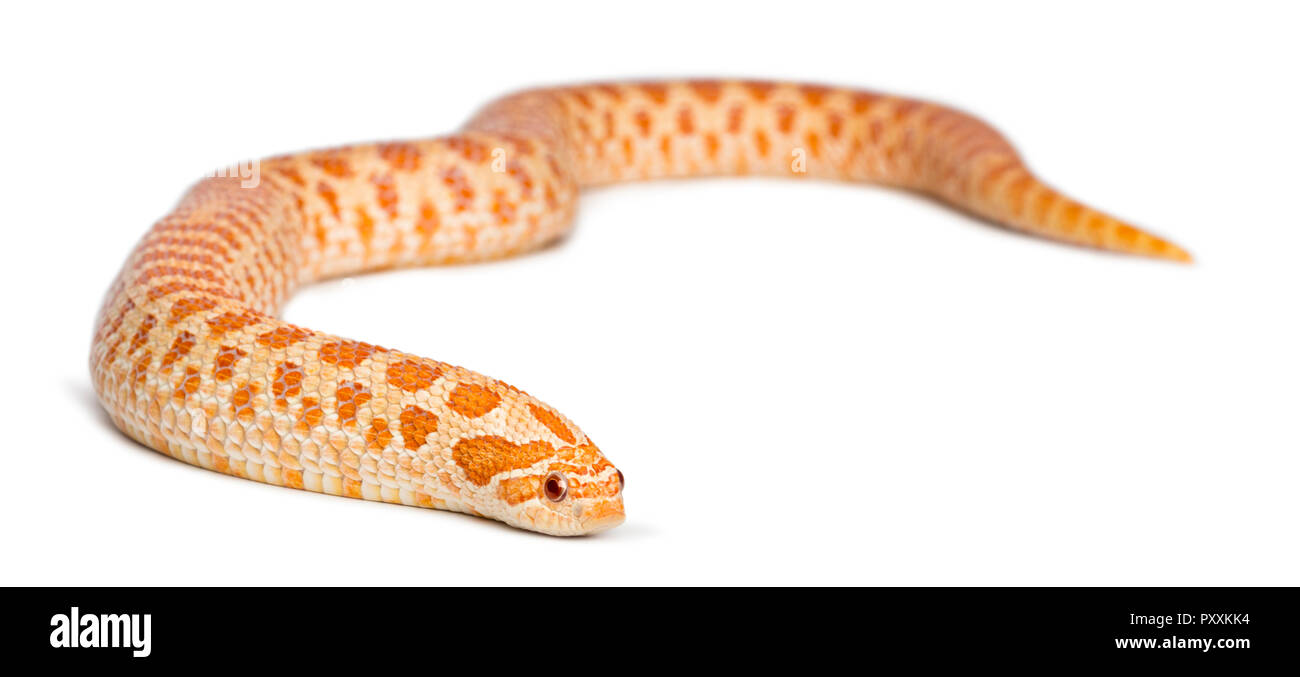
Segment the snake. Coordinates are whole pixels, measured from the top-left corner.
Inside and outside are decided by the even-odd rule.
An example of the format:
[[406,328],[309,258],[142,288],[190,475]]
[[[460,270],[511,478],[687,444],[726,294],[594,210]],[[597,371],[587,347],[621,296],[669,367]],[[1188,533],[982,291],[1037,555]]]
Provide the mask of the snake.
[[199,180],[140,240],[109,287],[94,327],[89,369],[98,399],[116,427],[142,445],[192,465],[264,483],[341,496],[467,513],[544,534],[571,536],[601,532],[624,522],[624,475],[569,417],[517,387],[455,365],[294,325],[277,319],[286,300],[301,285],[383,269],[503,259],[542,247],[568,233],[581,189],[627,181],[708,176],[768,176],[870,183],[922,193],[996,225],[1073,245],[1178,262],[1191,261],[1186,249],[1067,197],[1036,178],[1004,135],[977,117],[941,104],[853,88],[773,81],[700,79],[619,82],[539,87],[508,94],[480,108],[456,134],[419,140],[360,144],[272,157],[246,165],[256,172],[213,172]]

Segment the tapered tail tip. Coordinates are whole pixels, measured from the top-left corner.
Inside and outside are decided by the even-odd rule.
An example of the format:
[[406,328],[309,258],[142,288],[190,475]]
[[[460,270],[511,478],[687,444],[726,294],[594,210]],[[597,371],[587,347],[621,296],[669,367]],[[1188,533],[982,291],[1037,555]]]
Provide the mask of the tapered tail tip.
[[1125,253],[1188,264],[1193,263],[1193,257],[1187,250],[1168,240],[1125,223],[1116,221],[1113,229],[1108,232],[1103,229],[1099,244],[1105,248]]
[[1146,253],[1150,256],[1180,263],[1189,264],[1194,263],[1194,259],[1190,252],[1175,244],[1158,238],[1153,238],[1153,244]]

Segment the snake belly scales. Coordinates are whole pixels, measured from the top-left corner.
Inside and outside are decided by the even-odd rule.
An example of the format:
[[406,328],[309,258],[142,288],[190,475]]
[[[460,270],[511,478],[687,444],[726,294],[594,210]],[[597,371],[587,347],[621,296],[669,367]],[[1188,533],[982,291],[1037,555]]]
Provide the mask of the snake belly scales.
[[482,108],[458,134],[425,140],[357,145],[261,160],[257,182],[236,175],[204,178],[142,238],[110,288],[96,323],[90,360],[94,388],[116,426],[142,444],[190,464],[266,483],[337,495],[470,513],[550,535],[579,535],[605,530],[624,521],[623,476],[581,429],[557,410],[511,385],[453,365],[284,323],[276,315],[294,289],[304,283],[390,267],[469,262],[508,257],[555,241],[570,227],[580,188],[629,180],[714,175],[794,176],[886,184],[919,191],[1005,227],[1078,245],[1177,261],[1191,260],[1180,247],[1063,196],[1036,179],[1001,134],[973,116],[933,103],[857,90],[776,82],[698,80],[584,85],[535,89],[506,96]]

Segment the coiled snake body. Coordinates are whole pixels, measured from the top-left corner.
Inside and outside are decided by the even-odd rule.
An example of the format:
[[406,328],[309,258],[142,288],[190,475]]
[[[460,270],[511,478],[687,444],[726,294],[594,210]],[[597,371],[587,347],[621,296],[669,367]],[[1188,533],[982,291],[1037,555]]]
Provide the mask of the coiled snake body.
[[1060,195],[1034,178],[1002,136],[978,119],[940,105],[861,91],[769,82],[691,81],[591,85],[526,91],[498,100],[480,111],[459,134],[420,141],[359,145],[264,160],[255,186],[244,177],[204,179],[145,235],[111,286],[97,321],[90,361],[95,389],[115,424],[141,443],[188,463],[258,481],[338,495],[467,512],[557,536],[592,533],[623,522],[622,475],[572,421],[519,389],[460,367],[287,324],[275,315],[297,285],[373,269],[501,258],[539,247],[567,231],[581,187],[627,180],[708,175],[804,176],[881,183],[921,191],[1005,226],[1061,241],[1152,257],[1189,261],[1179,247]]

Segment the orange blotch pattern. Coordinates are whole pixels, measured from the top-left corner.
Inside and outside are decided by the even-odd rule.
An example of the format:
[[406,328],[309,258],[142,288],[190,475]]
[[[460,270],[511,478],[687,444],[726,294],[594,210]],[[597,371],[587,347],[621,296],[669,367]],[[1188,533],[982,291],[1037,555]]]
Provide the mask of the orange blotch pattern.
[[311,163],[319,168],[325,173],[333,177],[342,179],[351,177],[353,173],[349,164],[341,152],[321,152],[311,159]]
[[338,194],[332,186],[324,181],[320,181],[317,185],[317,193],[328,205],[331,213],[336,220],[340,217],[340,209],[338,201]]
[[640,90],[649,98],[657,104],[664,104],[667,100],[668,92],[668,88],[664,85],[653,83],[645,83],[640,86]]
[[[1130,247],[1135,245],[1139,237],[1140,233],[1135,228],[1121,223],[1114,231],[1116,238],[1123,244]],[[1092,224],[1096,221],[1090,220],[1089,227],[1093,230],[1101,230],[1103,224],[1099,224],[1093,229]]]
[[174,340],[167,352],[163,355],[160,366],[160,371],[169,371],[175,362],[188,355],[193,348],[196,342],[195,335],[187,331],[182,331]]
[[785,105],[780,105],[775,108],[775,112],[778,130],[784,134],[790,133],[793,127],[796,112],[793,106]]
[[618,86],[611,84],[598,84],[593,86],[594,89],[603,93],[616,103],[622,101],[623,97],[623,93]]
[[420,237],[422,242],[429,243],[439,228],[440,224],[440,220],[439,215],[432,202],[428,200],[423,200],[420,205],[419,215],[415,224],[415,232]]
[[392,440],[394,436],[386,419],[377,417],[370,422],[371,423],[364,433],[364,437],[367,448],[373,451],[379,451],[387,447]]
[[827,87],[818,85],[802,85],[800,90],[809,106],[814,107],[819,107],[831,90]]
[[587,110],[591,109],[593,104],[590,97],[585,93],[580,90],[571,92],[572,97],[578,104],[578,105]]
[[840,113],[832,112],[827,115],[827,130],[831,137],[838,139],[842,132],[844,119]]
[[132,366],[128,376],[128,381],[138,388],[145,383],[148,373],[148,367],[152,360],[152,352],[145,350]]
[[805,143],[807,146],[811,157],[816,158],[820,156],[821,148],[821,141],[819,135],[815,132],[809,131],[805,138]]
[[200,374],[199,369],[195,367],[186,367],[184,374],[173,392],[173,398],[179,403],[184,403],[187,397],[198,390],[202,381]]
[[487,387],[475,384],[463,383],[456,386],[447,396],[448,406],[454,411],[469,418],[477,418],[487,414],[497,407],[501,402],[501,397]]
[[491,209],[493,215],[498,226],[503,226],[515,221],[517,210],[517,203],[509,199],[504,190],[496,190],[493,194],[493,199]]
[[203,297],[191,297],[178,300],[171,308],[168,322],[171,326],[181,321],[196,313],[203,312],[213,308],[218,304],[215,299]]
[[147,295],[148,301],[152,302],[175,293],[184,292],[192,292],[209,296],[224,298],[231,298],[235,296],[223,288],[178,281],[173,281],[151,287]]
[[872,108],[879,99],[877,95],[867,93],[859,92],[853,94],[851,98],[852,104],[852,109],[855,114],[863,114]]
[[273,349],[282,349],[313,336],[311,331],[292,325],[285,324],[257,336],[256,340],[258,344]]
[[465,473],[468,480],[479,487],[488,483],[492,477],[499,473],[528,467],[552,455],[555,450],[549,443],[539,441],[522,444],[516,444],[502,437],[496,436],[484,436],[462,439],[453,446],[452,459]]
[[302,408],[297,420],[299,430],[305,431],[320,424],[324,417],[324,412],[317,397],[303,397],[302,402]]
[[646,111],[642,110],[636,112],[633,117],[634,122],[639,130],[639,134],[643,137],[649,136],[651,128],[652,120],[650,114]]
[[291,362],[285,362],[278,365],[273,373],[271,389],[274,405],[281,410],[288,409],[288,398],[297,396],[302,393],[301,383],[304,377],[303,369],[298,365]]
[[413,392],[429,387],[442,373],[441,365],[430,361],[403,359],[390,365],[386,372],[386,380],[388,384],[408,392]]
[[356,226],[358,238],[364,247],[369,249],[371,241],[373,237],[375,226],[375,222],[366,209],[359,206],[355,211],[357,218]]
[[323,344],[319,350],[319,359],[324,362],[346,368],[354,368],[358,366],[377,352],[381,352],[385,349],[367,343],[347,340],[342,340],[334,342]]
[[765,101],[771,93],[775,86],[774,84],[763,82],[748,82],[743,85],[753,99],[761,103]]
[[226,279],[225,275],[211,270],[198,270],[191,268],[168,265],[157,265],[146,269],[139,274],[136,279],[136,284],[143,286],[156,279],[168,277],[178,277],[208,282],[214,284],[219,284]]
[[157,321],[155,316],[151,314],[145,317],[138,328],[129,345],[126,354],[131,355],[145,343],[149,334],[155,326]]
[[448,149],[459,153],[464,160],[471,163],[481,163],[487,160],[490,155],[489,148],[478,140],[462,136],[455,136],[447,138],[443,141]]
[[694,94],[708,104],[716,103],[720,97],[722,87],[720,82],[711,80],[699,80],[688,83]]
[[336,412],[339,417],[340,424],[346,427],[355,428],[357,424],[357,418],[358,408],[363,406],[371,400],[372,396],[368,388],[357,382],[339,383],[336,393]]
[[678,127],[680,134],[689,135],[694,132],[694,119],[692,111],[689,107],[684,106],[678,112]]
[[428,436],[436,431],[439,421],[436,415],[429,411],[416,406],[408,406],[401,413],[399,418],[400,428],[405,448],[409,450],[416,450],[425,444]]
[[237,312],[226,312],[206,320],[206,323],[214,336],[219,338],[228,332],[237,331],[249,326],[264,321],[265,317],[254,312],[245,310]]
[[301,470],[289,468],[283,468],[281,472],[282,480],[285,486],[297,489],[304,489],[303,475]]
[[529,403],[528,408],[535,419],[541,423],[554,434],[567,444],[572,445],[576,443],[576,438],[572,431],[560,418],[557,414],[543,407]]
[[296,168],[290,167],[285,167],[276,169],[277,173],[283,176],[296,186],[300,188],[305,187],[305,181],[301,174]]
[[628,137],[624,137],[621,143],[621,147],[625,165],[632,165],[635,156],[633,140]]
[[457,167],[451,167],[443,172],[443,182],[453,198],[456,212],[466,212],[472,207],[475,196],[475,192],[464,171]]
[[499,481],[498,496],[509,505],[516,505],[539,495],[541,490],[542,478],[535,476],[525,476],[505,479]]
[[736,105],[729,109],[727,117],[727,132],[733,134],[739,133],[744,119],[744,107],[740,105]]
[[706,153],[710,161],[716,161],[718,157],[720,146],[720,141],[716,134],[709,133],[705,137],[705,143]]
[[231,295],[219,288],[206,286],[189,282],[171,281],[155,286],[151,286],[147,294],[147,300],[151,303],[159,299],[172,294],[182,292],[191,292],[215,296],[229,297]]
[[376,190],[376,202],[390,219],[396,219],[398,215],[398,205],[399,199],[394,178],[391,174],[373,175],[370,179]]
[[232,413],[238,421],[249,422],[256,418],[256,409],[254,401],[262,386],[256,382],[249,382],[236,389],[232,395],[231,406]]
[[422,158],[419,149],[412,143],[389,143],[380,145],[377,150],[381,158],[395,170],[413,172],[419,170]]
[[1083,212],[1083,208],[1080,204],[1072,202],[1067,202],[1060,212],[1061,223],[1070,228],[1074,227],[1078,222]]
[[214,380],[221,381],[228,381],[233,377],[234,373],[233,366],[240,359],[247,356],[247,353],[235,347],[223,345],[219,347],[218,352],[214,360],[213,373]]
[[517,181],[520,187],[520,194],[526,198],[531,196],[533,191],[534,185],[532,178],[524,168],[522,164],[513,160],[507,163],[507,174]]

